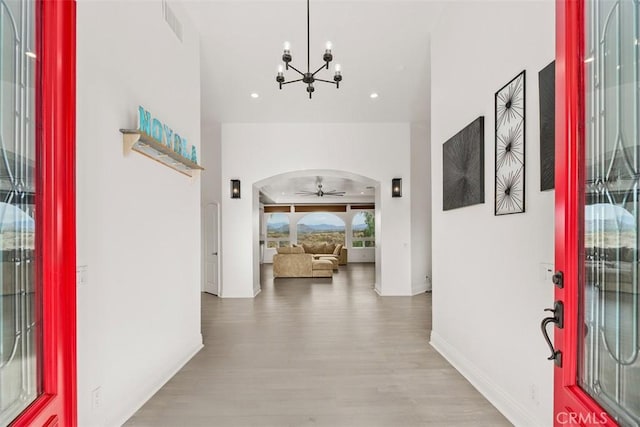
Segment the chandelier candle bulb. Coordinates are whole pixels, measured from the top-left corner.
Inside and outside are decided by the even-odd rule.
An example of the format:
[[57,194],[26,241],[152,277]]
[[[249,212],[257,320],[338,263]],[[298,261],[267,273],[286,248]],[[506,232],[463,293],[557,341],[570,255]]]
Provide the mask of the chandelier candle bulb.
[[277,81],[279,85],[279,89],[282,89],[282,84],[283,84],[285,80],[284,75],[284,67],[281,65],[278,66],[276,81]]
[[323,56],[323,60],[326,64],[326,69],[329,69],[329,63],[333,60],[331,48],[332,50],[332,44],[330,41],[326,41],[326,48],[325,52]]
[[333,79],[336,84],[336,88],[339,88],[340,81],[342,80],[341,72],[341,68],[340,64],[336,64],[335,67],[335,72],[334,77]]

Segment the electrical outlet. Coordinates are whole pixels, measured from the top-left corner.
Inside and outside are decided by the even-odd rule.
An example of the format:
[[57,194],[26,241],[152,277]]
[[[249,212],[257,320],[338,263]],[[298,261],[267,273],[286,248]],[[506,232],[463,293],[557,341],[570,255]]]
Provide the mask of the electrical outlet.
[[86,265],[78,265],[76,269],[76,277],[77,285],[78,287],[87,285],[87,274],[88,266]]
[[554,272],[554,264],[550,263],[540,263],[540,280],[548,284],[552,284],[552,279]]
[[539,405],[538,395],[537,388],[535,384],[531,384],[529,388],[530,395],[530,399],[537,405]]
[[101,391],[101,387],[98,387],[92,391],[92,395],[91,396],[92,400],[91,405],[93,409],[97,409],[101,407],[102,400]]

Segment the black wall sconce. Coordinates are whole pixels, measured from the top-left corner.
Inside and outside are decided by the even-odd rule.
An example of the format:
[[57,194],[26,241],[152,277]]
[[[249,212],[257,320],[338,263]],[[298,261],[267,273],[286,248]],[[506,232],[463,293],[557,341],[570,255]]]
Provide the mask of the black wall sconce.
[[402,178],[393,178],[392,181],[392,197],[402,197]]
[[233,179],[230,181],[231,185],[231,190],[230,197],[233,199],[240,199],[241,197],[241,185],[240,180],[237,179]]

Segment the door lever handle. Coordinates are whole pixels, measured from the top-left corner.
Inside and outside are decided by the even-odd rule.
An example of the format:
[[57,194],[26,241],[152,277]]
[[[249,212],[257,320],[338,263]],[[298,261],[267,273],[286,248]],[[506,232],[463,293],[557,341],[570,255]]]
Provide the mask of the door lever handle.
[[553,316],[544,318],[541,323],[541,329],[544,338],[551,351],[551,356],[548,357],[548,360],[553,360],[557,366],[562,366],[562,355],[561,351],[555,349],[547,331],[547,326],[551,323],[555,324],[559,329],[563,329],[564,325],[564,309],[562,301],[555,301],[553,309],[546,309],[543,311],[548,311],[553,313]]

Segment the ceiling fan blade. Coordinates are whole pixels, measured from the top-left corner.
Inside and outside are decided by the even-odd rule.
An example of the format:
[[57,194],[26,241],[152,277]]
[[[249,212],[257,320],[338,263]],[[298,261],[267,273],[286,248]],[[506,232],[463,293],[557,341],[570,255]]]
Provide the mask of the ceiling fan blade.
[[307,191],[301,191],[294,194],[299,195],[317,195],[317,192]]
[[329,191],[324,192],[324,194],[339,195],[343,195],[347,193],[344,191],[331,190]]

